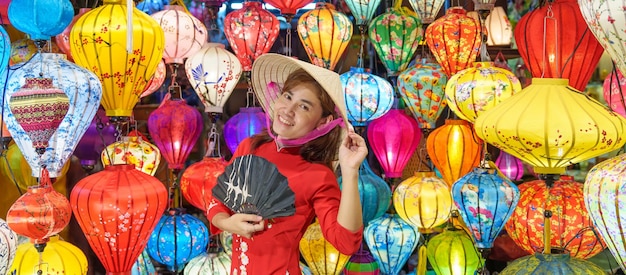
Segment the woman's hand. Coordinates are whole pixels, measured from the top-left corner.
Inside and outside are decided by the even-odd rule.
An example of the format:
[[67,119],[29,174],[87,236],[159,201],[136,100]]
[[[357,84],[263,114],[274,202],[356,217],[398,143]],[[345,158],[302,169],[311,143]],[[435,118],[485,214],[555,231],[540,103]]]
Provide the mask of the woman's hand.
[[214,217],[212,223],[219,228],[225,231],[242,236],[243,237],[250,238],[257,232],[264,230],[265,228],[264,222],[262,217],[257,215],[249,214],[239,214],[239,213],[228,216],[224,213],[224,215],[219,214]]
[[344,139],[339,149],[339,163],[342,169],[358,169],[368,153],[368,150],[365,142],[363,138],[351,129],[350,128],[347,135]]

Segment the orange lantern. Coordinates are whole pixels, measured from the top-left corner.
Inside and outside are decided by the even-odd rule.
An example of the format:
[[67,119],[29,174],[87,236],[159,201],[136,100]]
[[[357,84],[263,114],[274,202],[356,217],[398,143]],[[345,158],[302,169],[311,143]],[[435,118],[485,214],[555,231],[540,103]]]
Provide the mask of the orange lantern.
[[180,189],[185,199],[194,206],[205,212],[208,210],[208,207],[212,197],[212,190],[217,181],[217,177],[223,173],[226,167],[226,163],[222,157],[204,157],[202,161],[190,165],[182,174],[180,182]]
[[483,141],[474,134],[471,124],[466,121],[457,119],[448,119],[443,126],[437,128],[429,134],[426,143],[427,152],[430,157],[433,164],[441,173],[445,182],[451,187],[459,178],[472,171],[473,168],[479,165],[481,157],[481,150]]

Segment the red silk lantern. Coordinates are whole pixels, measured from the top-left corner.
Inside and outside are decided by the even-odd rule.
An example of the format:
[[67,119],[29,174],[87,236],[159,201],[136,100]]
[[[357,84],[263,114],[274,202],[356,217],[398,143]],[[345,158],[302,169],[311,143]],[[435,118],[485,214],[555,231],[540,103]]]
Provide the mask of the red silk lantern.
[[216,185],[217,179],[224,171],[227,164],[223,158],[219,157],[204,157],[202,161],[190,165],[182,174],[180,182],[180,189],[185,199],[194,206],[205,212],[207,211],[212,195],[212,188]]
[[[282,15],[286,15],[287,19],[292,17],[296,14],[297,10],[303,7],[312,2],[314,2],[311,0],[265,0],[264,2],[269,4],[279,9]],[[287,23],[290,24],[289,20]]]
[[610,108],[614,111],[620,114],[621,116],[626,117],[626,79],[623,75],[619,70],[613,70],[605,79],[603,85],[603,95],[605,100]]
[[254,60],[259,56],[265,53],[269,52],[279,34],[279,21],[273,14],[263,8],[261,2],[245,1],[242,8],[231,12],[224,17],[224,33],[233,51],[241,63],[244,71],[250,71]]
[[529,253],[541,252],[544,247],[544,210],[552,211],[550,222],[551,235],[550,240],[551,247],[567,249],[572,257],[587,259],[601,252],[604,247],[602,240],[594,233],[595,228],[584,205],[583,184],[575,181],[572,176],[563,176],[550,184],[543,180],[536,180],[523,183],[518,186],[520,193],[520,199],[516,208],[511,217],[505,226],[507,232],[517,245]]
[[70,196],[70,200],[75,217],[91,247],[109,274],[130,274],[133,265],[146,246],[149,237],[167,206],[168,194],[162,183],[154,177],[139,171],[132,165],[108,165],[104,170],[84,178],[75,185]]
[[568,78],[570,86],[580,91],[584,91],[595,69],[604,50],[588,27],[583,17],[578,4],[575,0],[557,0],[552,3],[547,4],[524,15],[517,24],[514,30],[514,35],[520,55],[533,77],[550,78]]

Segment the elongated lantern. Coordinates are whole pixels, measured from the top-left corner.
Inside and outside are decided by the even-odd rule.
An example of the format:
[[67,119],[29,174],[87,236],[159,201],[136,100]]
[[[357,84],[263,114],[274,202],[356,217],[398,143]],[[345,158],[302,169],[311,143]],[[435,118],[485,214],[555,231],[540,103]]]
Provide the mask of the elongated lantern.
[[398,274],[406,263],[419,242],[420,234],[413,226],[402,219],[396,214],[385,213],[382,216],[372,220],[364,229],[364,239],[367,245],[383,274]]
[[195,163],[186,168],[181,177],[180,184],[180,189],[185,199],[190,203],[205,213],[208,209],[212,196],[212,188],[217,184],[217,179],[225,170],[227,163],[222,157],[205,157],[200,161]]
[[[388,184],[380,177],[373,172],[368,163],[365,159],[359,168],[358,186],[360,199],[361,203],[363,223],[366,225],[372,220],[381,216],[388,210],[391,204],[391,197],[392,193]],[[338,181],[341,187],[343,177],[339,177]]]

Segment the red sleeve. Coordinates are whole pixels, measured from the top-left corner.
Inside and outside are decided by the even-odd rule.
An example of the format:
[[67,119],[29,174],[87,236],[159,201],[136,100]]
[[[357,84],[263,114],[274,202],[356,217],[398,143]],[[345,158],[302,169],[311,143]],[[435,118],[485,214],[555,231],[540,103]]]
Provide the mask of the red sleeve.
[[316,215],[318,218],[322,232],[326,240],[330,242],[340,253],[347,255],[352,255],[359,249],[363,236],[363,226],[355,232],[350,231],[338,223],[337,218],[341,196],[341,192],[334,173],[324,173],[327,174],[320,179],[321,182],[313,197],[313,203]]

